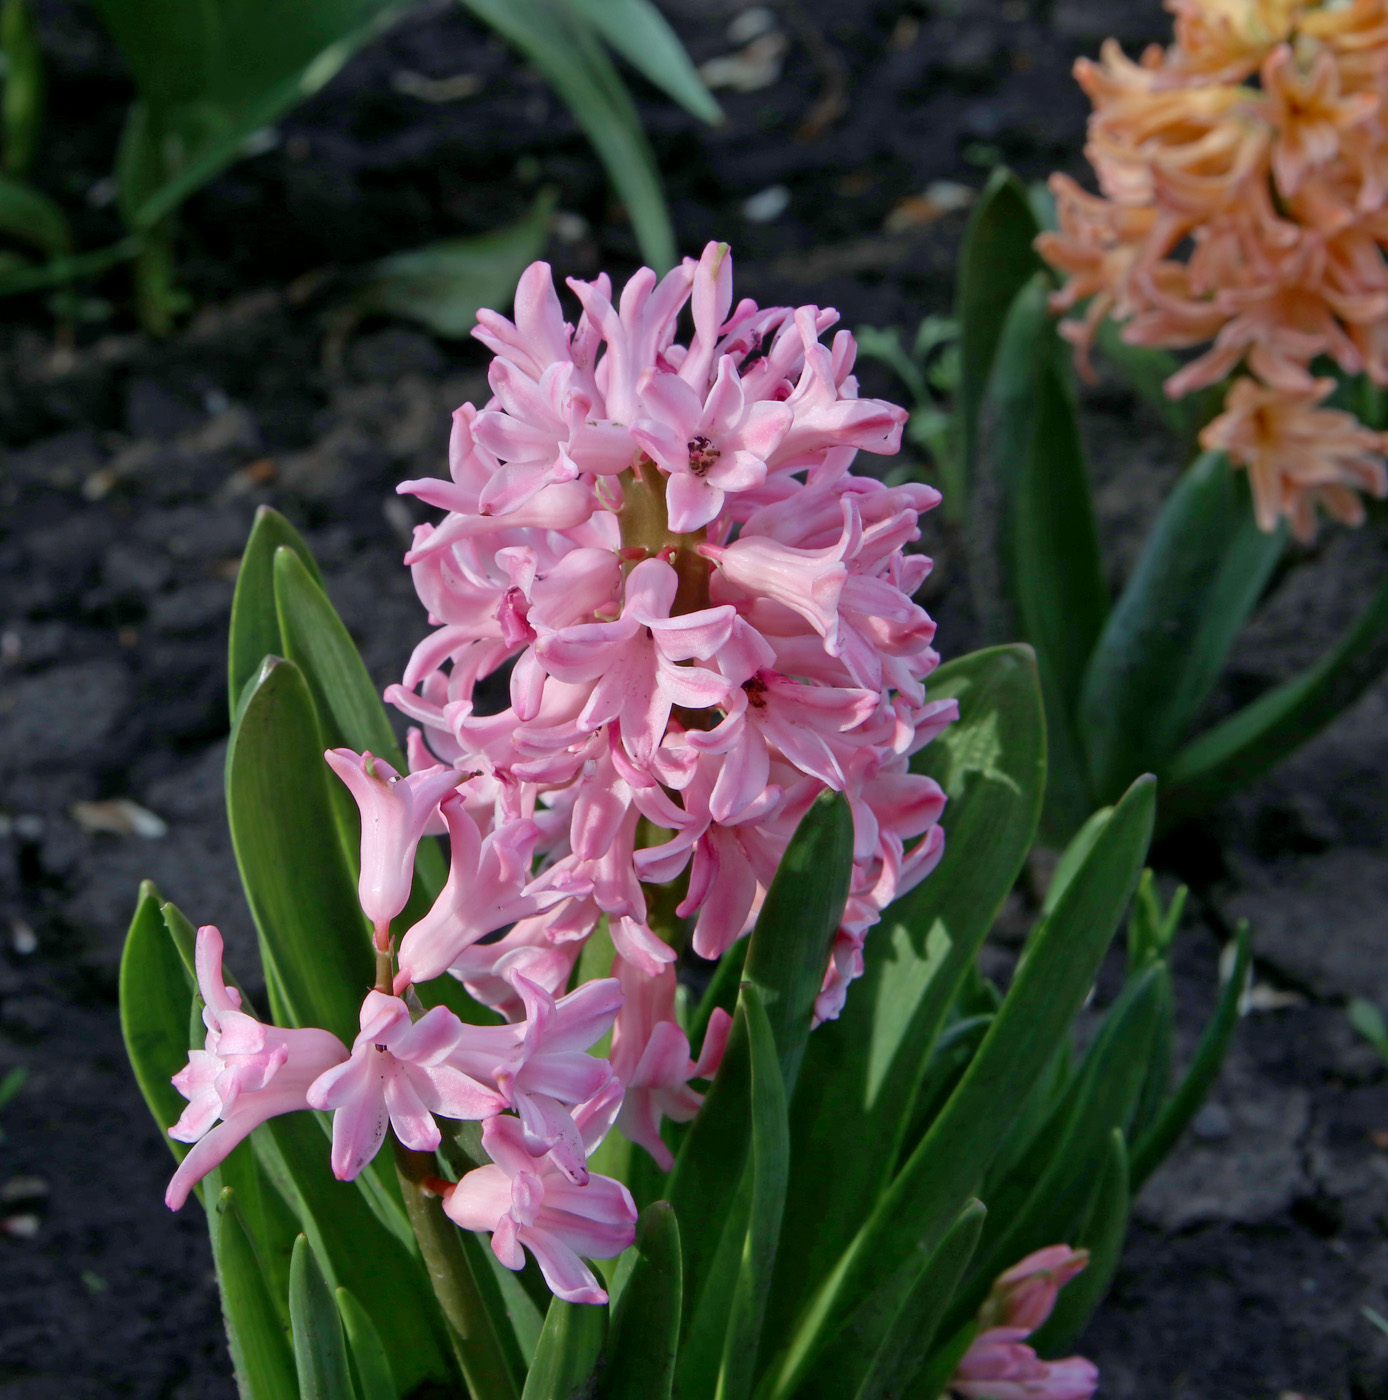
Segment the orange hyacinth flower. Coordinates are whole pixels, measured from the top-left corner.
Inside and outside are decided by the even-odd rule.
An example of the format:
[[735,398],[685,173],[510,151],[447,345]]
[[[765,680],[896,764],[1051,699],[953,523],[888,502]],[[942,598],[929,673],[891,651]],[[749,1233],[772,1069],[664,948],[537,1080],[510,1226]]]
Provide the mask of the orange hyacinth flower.
[[1270,532],[1284,516],[1298,540],[1310,540],[1315,534],[1317,504],[1346,525],[1358,525],[1364,518],[1364,507],[1357,490],[1381,498],[1388,494],[1384,455],[1388,448],[1388,435],[1367,429],[1347,412],[1316,407],[1334,390],[1334,380],[1322,379],[1300,393],[1269,388],[1249,378],[1238,378],[1230,389],[1223,412],[1202,431],[1199,443],[1208,450],[1220,450],[1248,470],[1259,527]]
[[1086,149],[1100,192],[1091,195],[1064,177],[1053,177],[1059,228],[1038,238],[1037,249],[1066,279],[1051,301],[1055,312],[1077,314],[1061,327],[1085,375],[1093,337],[1105,317],[1117,322],[1127,343],[1196,352],[1165,384],[1173,399],[1217,384],[1242,370],[1220,418],[1207,430],[1253,474],[1259,521],[1268,529],[1285,514],[1300,534],[1314,529],[1316,503],[1350,524],[1363,516],[1353,490],[1381,491],[1380,438],[1345,413],[1316,407],[1325,396],[1316,361],[1331,360],[1345,373],[1388,384],[1388,0],[1167,0],[1175,16],[1175,43],[1131,59],[1110,39],[1096,60],[1077,60],[1074,74],[1093,104]]

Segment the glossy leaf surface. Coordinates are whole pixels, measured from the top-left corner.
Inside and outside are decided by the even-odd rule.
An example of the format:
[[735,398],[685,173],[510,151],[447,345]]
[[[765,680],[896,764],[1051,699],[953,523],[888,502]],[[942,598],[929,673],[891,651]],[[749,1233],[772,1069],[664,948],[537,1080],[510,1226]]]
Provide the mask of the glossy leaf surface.
[[657,1201],[645,1210],[638,1221],[635,1245],[635,1262],[612,1312],[607,1361],[599,1382],[599,1400],[671,1400],[679,1342],[682,1286],[682,1269],[679,1226],[669,1202]]

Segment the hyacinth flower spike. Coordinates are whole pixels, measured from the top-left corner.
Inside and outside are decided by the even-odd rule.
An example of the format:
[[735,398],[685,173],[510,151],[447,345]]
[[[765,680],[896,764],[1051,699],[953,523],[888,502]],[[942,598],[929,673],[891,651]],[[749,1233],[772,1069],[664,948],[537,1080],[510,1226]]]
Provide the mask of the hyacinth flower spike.
[[[525,1145],[525,1131],[517,1118],[505,1114],[488,1120],[482,1127],[482,1144],[493,1162],[464,1175],[455,1186],[445,1186],[444,1211],[463,1229],[491,1232],[494,1255],[508,1269],[521,1270],[526,1249],[534,1256],[552,1293],[568,1303],[605,1304],[609,1297],[583,1259],[610,1259],[622,1253],[635,1239],[636,1208],[627,1187],[615,1179],[593,1174],[578,1186],[555,1164],[552,1154],[534,1157]],[[603,1140],[622,1095],[615,1083],[574,1115],[585,1151],[591,1153]]]
[[359,1012],[361,1029],[348,1060],[323,1072],[308,1089],[308,1105],[333,1113],[331,1168],[340,1180],[353,1180],[380,1149],[388,1125],[407,1149],[430,1152],[438,1148],[442,1139],[434,1114],[458,1120],[479,1120],[502,1112],[506,1101],[497,1093],[447,1061],[467,1027],[446,1007],[435,1007],[413,1023],[405,1001],[374,990],[368,993]]
[[173,1084],[190,1103],[169,1133],[176,1140],[194,1144],[170,1182],[164,1199],[171,1209],[180,1209],[195,1184],[224,1160],[233,1148],[270,1117],[306,1108],[308,1088],[320,1075],[347,1058],[347,1048],[332,1033],[315,1028],[283,1029],[262,1023],[241,1009],[240,992],[226,985],[222,971],[223,941],[218,929],[209,925],[197,930],[194,962],[207,1032],[204,1051],[190,1051],[189,1062],[173,1079]]

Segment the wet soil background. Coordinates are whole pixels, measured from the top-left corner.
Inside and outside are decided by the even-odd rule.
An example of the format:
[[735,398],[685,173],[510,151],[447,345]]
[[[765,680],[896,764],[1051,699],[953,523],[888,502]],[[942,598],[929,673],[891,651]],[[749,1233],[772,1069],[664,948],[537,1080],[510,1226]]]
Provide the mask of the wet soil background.
[[[271,502],[304,528],[375,679],[390,682],[425,625],[400,558],[414,514],[392,489],[403,478],[441,472],[449,411],[486,393],[481,354],[387,321],[360,325],[334,357],[324,346],[351,267],[430,238],[482,231],[521,214],[541,184],[560,190],[551,257],[560,273],[626,272],[637,258],[629,228],[571,120],[536,76],[446,0],[414,12],[184,210],[180,267],[198,309],[173,339],[157,344],[133,331],[119,273],[95,289],[115,311],[61,346],[40,300],[7,303],[0,339],[0,1067],[27,1066],[28,1081],[0,1117],[0,1396],[8,1400],[220,1400],[233,1394],[201,1216],[167,1214],[160,1201],[169,1163],[125,1067],[116,1017],[116,965],[139,878],[149,876],[197,922],[219,922],[243,976],[254,949],[222,818],[226,620],[240,551],[256,505]],[[1211,1003],[1220,946],[1239,917],[1252,919],[1258,956],[1255,998],[1223,1079],[1185,1142],[1144,1193],[1113,1294],[1082,1342],[1114,1400],[1372,1400],[1388,1394],[1388,1344],[1362,1310],[1388,1311],[1388,1076],[1345,1023],[1346,997],[1367,994],[1388,1007],[1388,686],[1382,686],[1276,773],[1157,851],[1164,880],[1194,887],[1177,966],[1187,1049]],[[847,325],[903,325],[949,308],[961,213],[936,181],[977,188],[999,158],[1034,179],[1059,166],[1079,173],[1085,108],[1067,69],[1111,33],[1131,47],[1164,34],[1165,16],[1146,0],[982,0],[777,3],[755,54],[742,0],[669,0],[666,8],[699,63],[737,53],[767,81],[721,94],[728,122],[707,130],[634,83],[664,172],[683,250],[716,236],[733,242],[741,295],[838,306]],[[41,181],[75,210],[83,247],[118,236],[107,178],[131,85],[84,7],[44,2],[39,26],[54,69]],[[1311,661],[1388,567],[1388,534],[1378,519],[1357,534],[1333,530],[1280,574],[1211,711],[1231,707]],[[1174,444],[1128,393],[1107,383],[1085,392],[1084,419],[1115,587],[1176,470]],[[931,521],[929,598],[945,656],[980,644],[958,542]],[[74,803],[129,797],[168,825],[161,839],[87,831],[72,815]],[[443,103],[421,100],[419,81],[475,74],[475,96]],[[867,369],[868,392],[900,393],[887,374]]]

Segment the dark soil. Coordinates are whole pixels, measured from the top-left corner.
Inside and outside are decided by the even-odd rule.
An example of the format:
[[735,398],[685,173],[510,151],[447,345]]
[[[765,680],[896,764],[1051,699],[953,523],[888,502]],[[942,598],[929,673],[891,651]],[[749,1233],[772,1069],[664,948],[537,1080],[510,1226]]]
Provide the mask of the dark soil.
[[[28,1082],[0,1117],[0,1395],[7,1400],[232,1396],[202,1218],[160,1204],[169,1162],[125,1067],[116,1016],[116,963],[139,878],[149,875],[196,920],[220,923],[243,976],[254,954],[221,811],[226,622],[236,564],[256,504],[269,501],[302,525],[377,682],[392,681],[425,624],[399,558],[412,516],[392,489],[404,477],[439,473],[450,409],[485,392],[480,353],[383,322],[358,328],[339,363],[324,363],[325,332],[344,284],[337,271],[428,238],[483,230],[522,213],[539,184],[556,184],[564,213],[549,254],[561,273],[629,270],[636,246],[595,161],[544,84],[446,0],[410,16],[280,127],[277,147],[235,166],[182,214],[181,269],[200,311],[162,345],[132,331],[120,275],[99,286],[115,317],[58,350],[41,302],[11,302],[0,345],[0,1070],[27,1065]],[[1219,945],[1240,916],[1254,922],[1258,991],[1223,1080],[1186,1141],[1144,1194],[1114,1294],[1083,1340],[1113,1399],[1262,1400],[1388,1396],[1388,1343],[1361,1310],[1388,1312],[1388,1076],[1343,1015],[1350,994],[1388,1002],[1388,686],[1381,686],[1279,771],[1208,820],[1166,840],[1157,863],[1195,888],[1178,964],[1184,1034],[1193,1039],[1212,996]],[[1131,47],[1166,30],[1155,0],[942,0],[930,10],[896,0],[773,4],[786,47],[780,77],[752,93],[722,93],[728,124],[710,132],[641,90],[684,250],[715,236],[733,242],[741,294],[838,306],[847,324],[902,324],[948,308],[961,213],[912,222],[908,201],[939,179],[976,186],[1000,157],[1033,179],[1058,166],[1079,172],[1085,108],[1067,68],[1111,32]],[[85,247],[119,233],[103,194],[130,85],[85,8],[54,3],[40,9],[55,76],[43,180],[75,210]],[[1388,540],[1377,523],[1355,534],[1336,531],[1287,570],[1241,649],[1218,704],[1228,706],[1307,664],[1383,573]],[[1088,394],[1084,415],[1116,584],[1175,470],[1174,446],[1129,395],[1111,385]],[[931,599],[946,656],[979,643],[955,543],[934,524]],[[740,0],[672,0],[666,7],[699,62],[726,53]],[[78,801],[130,797],[168,822],[160,840],[85,832],[70,813]],[[482,77],[473,99],[430,105],[391,85],[399,72]],[[779,184],[790,198],[777,219],[750,223],[744,201]],[[899,389],[869,369],[870,392]]]

